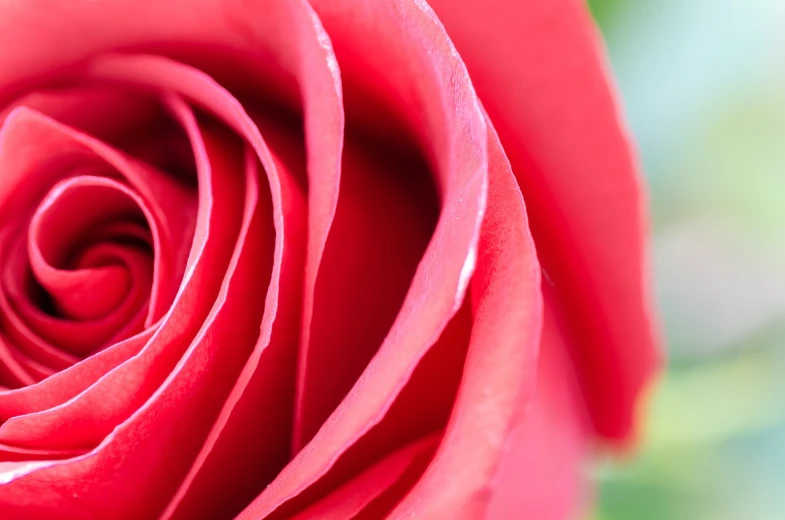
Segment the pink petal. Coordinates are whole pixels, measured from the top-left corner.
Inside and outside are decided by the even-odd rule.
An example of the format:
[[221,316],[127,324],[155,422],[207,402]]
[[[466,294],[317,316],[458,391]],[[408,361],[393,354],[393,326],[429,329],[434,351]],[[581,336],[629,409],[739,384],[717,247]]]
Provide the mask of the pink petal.
[[[153,260],[147,239],[134,246],[108,242],[93,230],[105,228],[100,224],[130,220],[143,221],[151,215],[146,203],[122,183],[103,177],[80,176],[56,184],[33,215],[26,243],[22,242],[19,249],[24,250],[25,245],[30,258],[17,251],[17,260],[22,260],[21,265],[7,271],[6,290],[20,315],[40,337],[53,344],[80,355],[86,355],[107,342],[112,344],[141,331],[147,314],[153,277]],[[26,281],[28,264],[38,282],[51,298],[59,317],[54,317],[40,309],[30,299],[20,281]],[[77,257],[70,260],[97,258],[109,262],[103,265],[66,266],[75,252]],[[112,285],[113,279],[105,274],[114,275],[120,286]],[[124,234],[116,237],[130,238]]]
[[[136,355],[105,375],[74,399],[57,407],[32,414],[12,418],[0,427],[0,438],[7,442],[30,447],[94,447],[121,422],[132,414],[150,396],[169,374],[208,314],[225,273],[232,250],[225,245],[233,242],[232,237],[237,235],[241,217],[236,211],[238,197],[243,197],[244,183],[234,174],[222,173],[220,166],[231,172],[230,166],[237,165],[222,158],[223,162],[203,167],[200,173],[200,199],[200,208],[192,255],[195,259],[189,269],[178,296],[167,317],[146,346]],[[212,149],[226,155],[219,145],[211,141]],[[189,316],[188,321],[179,316]],[[196,153],[206,153],[203,149]]]
[[[92,423],[83,423],[77,431],[62,431],[52,441],[61,440],[64,433],[75,436],[118,420],[94,414],[99,403],[90,401],[89,396],[103,396],[103,408],[132,405],[130,417],[104,438],[99,446],[85,456],[33,468],[32,472],[18,471],[14,479],[0,489],[4,503],[26,507],[34,514],[78,515],[88,511],[104,511],[101,515],[122,518],[148,517],[159,508],[183,473],[209,428],[222,401],[220,394],[229,390],[235,373],[245,360],[258,334],[265,300],[250,298],[250,293],[267,286],[270,270],[258,267],[258,260],[272,262],[273,234],[269,207],[257,206],[258,189],[253,171],[246,170],[245,183],[238,182],[237,148],[242,148],[237,139],[218,128],[200,123],[211,170],[199,187],[212,188],[213,212],[203,253],[210,272],[227,273],[217,296],[204,292],[189,293],[189,284],[181,291],[172,310],[147,347],[138,355],[111,372],[74,402],[87,407]],[[185,353],[176,349],[187,335],[171,330],[184,320],[174,313],[185,311],[181,301],[190,298],[206,298],[212,312],[195,324],[204,323]],[[234,196],[245,187],[241,230],[227,269],[211,263],[220,261],[226,251],[210,237],[219,236],[224,244],[239,216],[224,213],[237,205]],[[94,390],[124,371],[127,378],[109,394]],[[69,496],[68,488],[78,482],[79,502],[57,500],[57,496]],[[167,339],[165,347],[151,357],[151,347],[161,335]],[[147,375],[129,370],[144,368],[137,359],[155,361]],[[139,377],[147,378],[139,393],[129,396],[122,393],[134,390]],[[34,503],[19,489],[37,489],[37,497]],[[142,407],[148,386],[155,392]],[[210,276],[198,277],[200,283],[209,283]],[[160,464],[150,465],[149,460],[157,460]],[[171,361],[178,361],[177,365],[167,366]],[[160,414],[164,408],[171,413]]]
[[115,146],[130,139],[134,135],[144,134],[149,135],[152,128],[160,124],[161,108],[155,99],[126,88],[104,84],[81,84],[37,89],[15,100],[0,110],[0,124],[19,107],[25,107],[42,114],[62,124]]
[[544,271],[554,287],[563,311],[570,318],[571,349],[597,433],[612,439],[623,439],[632,432],[636,399],[658,364],[650,316],[644,262],[646,231],[644,197],[626,134],[618,118],[615,99],[607,83],[606,66],[585,4],[573,0],[537,1],[486,1],[434,0],[430,1],[466,63],[478,93],[501,138],[527,204],[533,234]]
[[412,466],[417,464],[418,460],[430,456],[438,442],[439,436],[435,435],[411,443],[389,455],[317,503],[293,517],[292,520],[341,520],[349,518],[354,518],[361,513],[367,517],[369,508],[396,484]]
[[416,272],[397,318],[378,351],[353,388],[312,439],[294,458],[278,477],[238,518],[261,518],[305,490],[329,471],[341,455],[383,418],[423,357],[434,344],[460,306],[474,265],[479,228],[485,204],[486,178],[485,128],[469,82],[461,63],[431,12],[413,3],[404,2],[395,6],[384,3],[330,1],[314,5],[331,37],[345,78],[357,74],[359,70],[378,75],[382,68],[390,74],[375,76],[388,81],[387,90],[396,93],[401,112],[411,121],[421,117],[422,137],[429,157],[435,166],[435,175],[442,201],[441,215],[433,237]]
[[[137,353],[148,341],[156,329],[152,328],[116,344],[38,382],[21,388],[0,392],[0,418],[6,420],[12,417],[40,412],[59,405],[79,394],[116,366]],[[0,340],[0,351],[3,346],[8,347],[5,341]]]
[[[306,138],[308,148],[309,220],[303,303],[303,324],[307,335],[317,271],[337,203],[343,134],[343,113],[340,77],[328,38],[307,2],[302,0],[253,3],[236,0],[224,1],[200,0],[189,5],[188,16],[183,16],[182,2],[171,0],[146,5],[130,0],[97,5],[86,2],[72,5],[66,11],[56,2],[41,0],[35,7],[14,5],[4,6],[0,24],[0,34],[10,39],[22,52],[0,57],[0,98],[14,95],[26,85],[51,71],[73,66],[98,52],[134,47],[192,62],[227,84],[250,90],[255,97],[262,90],[290,99],[298,86],[302,97]],[[17,28],[36,26],[35,35]],[[69,45],[51,46],[51,41],[67,41]],[[144,83],[145,78],[135,77],[136,81]],[[48,17],[38,16],[44,10]]]
[[579,514],[588,495],[586,469],[591,427],[580,393],[581,389],[569,356],[569,325],[559,316],[560,308],[552,291],[544,280],[545,312],[540,357],[537,367],[537,382],[533,397],[527,405],[518,409],[499,456],[498,464],[488,486],[486,517],[490,520],[504,520],[517,517],[547,520],[562,520]]
[[305,171],[305,153],[301,136],[284,132],[272,122],[257,119],[256,123],[265,136],[280,182],[283,225],[279,235],[283,237],[282,256],[280,260],[280,282],[272,279],[269,294],[278,295],[276,320],[270,337],[262,335],[248,358],[197,456],[161,518],[190,518],[201,515],[209,517],[231,515],[239,511],[272,480],[289,458],[292,427],[291,421],[295,382],[293,378],[299,330],[303,266],[305,258],[306,200],[295,179]]
[[307,344],[300,359],[299,395],[297,424],[300,443],[310,439],[346,395],[377,351],[399,312],[417,267],[432,235],[438,218],[439,204],[431,182],[428,166],[414,147],[387,147],[350,129],[347,133],[343,157],[341,188],[337,211],[320,267],[315,292],[314,312]]
[[[503,457],[503,447],[515,416],[530,406],[537,369],[537,357],[542,319],[542,302],[539,267],[521,195],[497,136],[489,124],[489,180],[488,207],[480,237],[476,270],[470,286],[470,295],[474,318],[472,333],[460,388],[443,440],[430,466],[411,492],[395,510],[392,518],[480,518],[484,513],[493,485],[493,473]],[[528,478],[536,477],[523,466],[517,470]]]

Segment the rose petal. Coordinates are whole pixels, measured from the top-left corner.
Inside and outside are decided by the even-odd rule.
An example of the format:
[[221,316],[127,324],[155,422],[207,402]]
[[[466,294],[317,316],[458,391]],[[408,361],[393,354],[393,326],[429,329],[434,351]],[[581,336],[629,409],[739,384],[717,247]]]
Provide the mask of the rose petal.
[[[271,227],[269,205],[256,208],[257,184],[252,171],[246,170],[246,183],[238,183],[236,161],[244,156],[236,153],[238,139],[201,122],[208,162],[210,179],[205,179],[206,188],[212,187],[214,215],[222,215],[223,220],[211,219],[205,254],[210,273],[227,272],[219,294],[208,299],[213,308],[209,315],[195,322],[203,326],[186,352],[177,352],[177,346],[188,336],[172,330],[171,324],[181,327],[182,319],[169,315],[145,349],[102,379],[75,402],[89,409],[90,423],[82,423],[81,430],[60,432],[52,441],[62,440],[64,434],[93,435],[119,418],[101,418],[94,413],[98,404],[89,398],[103,396],[103,409],[119,406],[134,413],[110,433],[96,449],[82,457],[34,468],[31,473],[17,473],[12,481],[0,489],[4,503],[29,505],[35,514],[82,514],[86,511],[105,511],[102,515],[117,518],[148,517],[161,507],[182,475],[207,431],[221,402],[220,393],[227,391],[259,332],[260,315],[264,308],[264,300],[249,297],[260,287],[266,287],[270,271],[256,265],[259,260],[272,262],[272,252],[264,250],[266,242],[271,248],[274,234],[259,227],[266,222]],[[228,270],[209,263],[220,261],[222,248],[209,238],[215,234],[225,241],[229,233],[221,233],[222,229],[240,219],[224,212],[237,206],[232,196],[247,185],[241,231]],[[91,390],[113,380],[110,376],[124,372],[128,377],[112,389],[112,400],[107,402],[107,394]],[[30,496],[14,491],[20,487],[38,489],[38,494],[50,497],[30,505]],[[67,488],[78,481],[79,502],[64,502],[54,497],[68,495]],[[135,375],[129,368],[145,368],[136,359],[155,361],[147,375]],[[162,334],[166,339],[165,348],[156,353],[151,347]],[[134,400],[146,399],[147,384],[155,393],[141,408]],[[135,381],[141,376],[151,381],[135,392]],[[177,299],[189,299],[187,282]],[[170,313],[185,310],[178,300]],[[206,293],[195,292],[190,298],[205,298]],[[154,458],[162,463],[153,467],[147,462]],[[210,278],[204,274],[198,280],[205,284]],[[131,446],[135,455],[131,458],[126,456]],[[161,409],[178,409],[162,415]],[[166,468],[168,475],[161,475],[161,468]],[[108,473],[100,468],[114,468]],[[166,381],[155,381],[163,375]],[[177,366],[167,365],[178,360]]]
[[589,454],[590,423],[581,394],[580,384],[570,358],[570,326],[559,315],[561,309],[551,288],[544,280],[544,323],[534,394],[527,406],[519,407],[498,456],[498,465],[489,481],[485,517],[491,520],[504,520],[514,517],[561,520],[575,515],[586,496],[586,479],[584,463]]
[[[147,244],[132,246],[101,242],[101,236],[90,231],[106,228],[95,224],[126,219],[152,220],[152,215],[145,202],[123,184],[107,178],[82,176],[57,183],[34,214],[27,238],[21,235],[18,247],[8,244],[12,254],[6,271],[5,288],[12,303],[21,317],[39,337],[51,344],[79,355],[86,355],[107,342],[112,344],[141,331],[147,314],[153,275],[152,259]],[[96,317],[85,316],[81,319],[61,315],[53,316],[38,307],[28,294],[32,280],[29,273],[30,267],[53,301],[56,310],[62,303],[79,305],[84,290],[79,284],[103,283],[101,290],[116,290],[102,277],[95,278],[96,269],[63,270],[52,267],[44,257],[61,264],[64,256],[82,252],[108,254],[117,270],[124,275],[122,293],[107,296],[114,299],[98,307]],[[69,251],[65,243],[78,244],[80,239],[97,240],[98,245],[82,251]],[[100,292],[90,288],[92,294],[99,296]],[[83,309],[75,307],[73,312],[78,313]]]
[[12,462],[17,461],[21,462],[26,461],[45,460],[50,459],[65,458],[78,456],[83,454],[83,450],[43,450],[29,449],[6,445],[0,445],[0,457],[4,461]]
[[[82,392],[119,364],[137,353],[149,340],[156,329],[150,328],[137,335],[118,343],[35,384],[12,390],[0,391],[0,420],[6,420],[12,417],[43,411],[62,404]],[[0,338],[0,348],[7,343]]]
[[[484,123],[462,64],[432,13],[426,7],[409,3],[331,2],[314,5],[333,41],[343,73],[356,74],[358,69],[375,73],[382,67],[390,73],[388,86],[399,93],[403,112],[410,117],[422,116],[428,153],[436,165],[435,175],[442,200],[442,211],[434,236],[418,268],[397,319],[377,353],[353,388],[314,437],[272,483],[238,518],[258,518],[268,514],[318,480],[355,441],[381,421],[421,359],[435,342],[461,304],[474,264],[476,243],[485,203],[486,177],[486,139]],[[341,57],[344,51],[353,53],[345,61]]]
[[[255,94],[271,83],[270,90],[291,94],[277,84],[294,77],[303,100],[305,129],[308,148],[309,221],[303,304],[305,330],[307,334],[317,271],[337,203],[343,134],[343,113],[340,77],[329,39],[305,0],[256,3],[234,0],[220,2],[199,0],[190,4],[188,16],[183,16],[181,2],[171,0],[144,5],[132,0],[117,1],[110,5],[76,4],[63,12],[61,5],[47,0],[38,0],[38,4],[4,6],[0,26],[0,44],[6,36],[23,52],[0,57],[0,100],[4,94],[11,96],[35,79],[51,71],[75,65],[96,52],[132,47],[145,48],[157,54],[176,54],[179,59],[199,62],[203,69]],[[227,123],[247,137],[249,129],[237,127],[231,114]],[[51,18],[40,19],[39,13],[44,11],[64,22],[53,24]],[[36,25],[36,37],[16,29]],[[48,41],[68,41],[70,45],[53,47]],[[146,83],[147,77],[135,75],[135,82]],[[185,92],[175,86],[160,85]]]
[[[38,202],[54,181],[67,173],[71,161],[100,159],[117,170],[139,193],[149,207],[156,225],[151,228],[156,251],[154,284],[148,326],[158,319],[169,306],[178,286],[171,281],[181,277],[192,244],[195,198],[186,187],[165,175],[128,158],[113,149],[86,135],[64,126],[27,108],[19,108],[5,121],[0,158],[8,172],[0,189],[0,200],[4,221],[15,221],[7,215],[20,215],[33,200]],[[68,158],[68,162],[60,168],[50,162],[53,157]],[[35,182],[27,182],[31,170],[36,172]]]
[[305,258],[306,200],[296,179],[306,171],[303,137],[300,132],[284,132],[279,123],[255,119],[269,146],[281,186],[281,210],[284,220],[280,234],[283,238],[281,257],[275,263],[280,266],[280,283],[274,275],[269,290],[271,294],[278,294],[276,321],[268,343],[265,335],[261,336],[237,379],[200,451],[161,518],[181,518],[229,516],[239,511],[271,481],[288,460],[291,441],[294,388],[294,371],[300,322],[300,313],[303,266]]
[[[100,318],[112,312],[126,297],[134,285],[129,274],[129,259],[124,262],[120,256],[125,251],[116,244],[94,244],[87,252],[78,252],[80,259],[68,266],[68,256],[74,254],[65,244],[67,238],[76,241],[80,237],[67,234],[74,229],[70,224],[65,225],[67,215],[80,207],[80,203],[88,207],[85,203],[98,202],[95,206],[102,207],[101,202],[109,202],[111,196],[106,199],[100,197],[101,191],[88,190],[80,200],[70,200],[65,204],[56,200],[43,205],[46,209],[42,212],[39,206],[28,234],[28,252],[34,276],[51,296],[57,313],[67,319],[78,320],[88,320]],[[88,217],[95,222],[94,215]],[[58,209],[52,212],[52,205]],[[56,244],[54,251],[49,248]],[[113,194],[108,189],[104,193]]]
[[[6,174],[0,190],[4,221],[13,222],[24,220],[24,215],[58,177],[69,173],[65,165],[52,162],[82,158],[86,160],[93,153],[100,157],[124,172],[130,181],[137,181],[144,172],[112,151],[81,134],[71,133],[64,127],[28,109],[18,108],[7,118],[2,131],[1,156]],[[5,330],[16,345],[23,348],[41,362],[58,369],[66,368],[75,362],[76,358],[42,340],[20,320],[3,295],[0,299],[4,310],[2,314]],[[173,185],[169,188],[166,180],[159,191],[169,202],[162,207],[169,213],[160,211],[158,201],[148,198],[151,207],[156,208],[159,220],[179,226],[176,232],[187,236],[190,225],[181,225],[177,215],[187,217],[189,204]],[[187,242],[186,236],[172,237],[163,242],[167,251],[173,242]],[[159,265],[171,268],[173,262],[163,261]],[[28,179],[29,175],[35,176],[35,183]],[[168,274],[158,269],[162,278]],[[167,286],[171,286],[171,281],[167,280]]]
[[[394,452],[317,503],[293,517],[292,520],[342,520],[348,518],[357,518],[357,514],[369,515],[368,509],[396,484],[413,465],[417,465],[418,459],[422,459],[431,455],[439,440],[440,435],[434,435],[413,442]],[[369,518],[380,518],[378,514]]]
[[[281,520],[299,512],[317,502],[391,453],[413,441],[432,435],[441,435],[448,421],[460,383],[472,325],[471,306],[466,299],[442,332],[439,338],[423,355],[401,389],[385,411],[384,416],[367,431],[341,450],[336,458],[331,461],[324,474],[304,490],[286,501],[266,518],[273,520]],[[396,494],[399,499],[416,480],[427,464],[408,469],[406,481],[395,484],[396,489],[385,491],[385,504],[390,494]]]
[[0,389],[0,396],[5,395],[13,391],[12,389],[34,384],[37,380],[33,372],[30,367],[31,360],[8,342],[4,336],[0,335],[0,376],[6,388]]
[[[91,63],[89,69],[91,75],[96,78],[128,82],[146,86],[173,89],[182,93],[217,115],[243,137],[255,151],[265,166],[272,182],[279,183],[278,176],[271,176],[269,172],[275,170],[274,163],[257,127],[244,109],[232,95],[202,72],[177,62],[162,57],[141,55],[131,56],[116,55],[104,57]],[[277,372],[275,379],[270,381],[286,381],[287,376],[293,380],[294,374],[288,372],[287,363],[282,360],[280,364],[271,364],[266,370],[272,369]],[[288,402],[286,388],[278,391],[270,391],[272,397],[280,404]],[[239,388],[221,418],[225,421],[231,413],[231,407],[238,405]],[[280,185],[273,186],[273,202],[275,207],[280,207]],[[284,223],[280,214],[276,213],[276,227],[283,230]],[[251,373],[246,373],[241,383],[250,385],[252,382]],[[199,466],[205,462],[200,457],[195,466],[195,471],[199,471]],[[248,482],[257,488],[264,479]],[[224,424],[218,424],[215,430],[219,433]],[[281,260],[276,260],[276,269],[280,269]],[[283,427],[288,429],[288,424],[283,420]],[[243,489],[238,487],[235,492],[242,493]],[[269,470],[275,469],[276,465],[270,465]],[[270,289],[277,290],[277,286],[273,285]],[[209,445],[205,449],[209,450],[213,446]],[[212,437],[210,443],[215,441]]]
[[[231,173],[232,159],[222,157],[212,165],[203,144],[196,144],[197,155],[204,155],[200,172],[200,208],[192,255],[197,256],[163,325],[139,354],[104,376],[76,399],[52,409],[25,416],[12,418],[0,427],[0,439],[19,445],[45,447],[84,447],[97,445],[114,427],[136,410],[164,379],[201,325],[200,314],[206,316],[213,304],[214,292],[221,280],[232,251],[224,245],[238,232],[241,216],[235,211],[237,198],[241,197],[245,185],[236,178],[240,175]],[[220,143],[209,141],[210,149],[223,153]],[[84,413],[94,408],[100,409],[102,414]],[[179,313],[189,317],[189,320],[177,319]]]
[[[25,59],[19,63],[11,63],[13,58],[0,64],[0,84],[20,85],[48,70],[73,64],[89,55],[93,50],[149,43],[159,47],[168,42],[199,42],[206,45],[215,44],[220,46],[222,58],[240,51],[253,55],[250,68],[222,69],[223,73],[233,74],[248,85],[248,77],[255,77],[262,63],[270,63],[265,47],[276,47],[280,58],[281,48],[299,31],[268,14],[269,4],[258,5],[260,11],[256,16],[248,11],[253,5],[237,2],[206,2],[193,5],[189,17],[183,17],[180,2],[162,3],[149,7],[150,15],[146,17],[138,2],[116,3],[106,10],[82,3],[63,15],[73,24],[40,24],[37,39],[30,40],[12,29],[43,8],[40,4],[33,10],[10,8],[0,23],[13,20],[0,34],[11,35],[25,50]],[[306,123],[309,145],[309,173],[313,185],[320,188],[309,191],[311,198],[324,201],[310,203],[309,218],[317,223],[311,225],[308,234],[311,243],[308,248],[309,260],[305,275],[312,280],[315,276],[320,254],[319,237],[325,240],[330,221],[318,222],[326,215],[331,219],[337,195],[343,115],[340,105],[340,88],[334,59],[330,59],[328,42],[321,33],[313,50],[305,61],[278,59],[282,64],[298,64],[307,106]],[[71,41],[70,45],[54,51],[38,47],[37,43],[49,38]],[[92,27],[106,27],[113,20],[122,20],[123,31],[94,31],[85,29]],[[212,62],[214,70],[221,67],[222,62]],[[286,9],[295,2],[280,2]],[[315,74],[322,69],[328,74]]]
[[[489,180],[488,207],[480,238],[477,268],[469,286],[474,317],[473,329],[460,389],[444,438],[433,461],[417,484],[393,513],[392,518],[418,517],[429,518],[479,518],[484,516],[494,483],[493,474],[503,457],[503,447],[514,418],[529,407],[533,391],[542,319],[539,266],[521,194],[495,132],[489,123]],[[521,475],[532,476],[528,466],[518,466]],[[510,510],[507,515],[518,516]],[[535,515],[531,518],[547,518]]]
[[160,122],[161,108],[154,99],[121,87],[103,84],[81,84],[37,89],[8,104],[0,112],[0,124],[19,107],[25,107],[42,114],[64,125],[113,145],[127,141],[131,136],[143,133],[150,134],[152,129]]
[[398,313],[419,262],[433,233],[438,216],[439,204],[431,182],[428,166],[416,149],[409,147],[386,147],[377,141],[360,136],[358,131],[349,130],[346,135],[340,196],[336,214],[319,271],[315,292],[314,310],[306,345],[300,359],[299,395],[296,434],[300,443],[309,440],[352,387],[382,343]]
[[616,103],[608,87],[598,40],[585,4],[571,0],[540,2],[535,0],[474,2],[453,0],[430,1],[466,63],[478,93],[498,131],[527,204],[533,234],[545,273],[555,288],[564,311],[570,315],[574,339],[570,342],[597,433],[612,439],[623,439],[632,432],[636,399],[658,363],[645,284],[644,260],[645,222],[642,189],[626,135],[618,119]]

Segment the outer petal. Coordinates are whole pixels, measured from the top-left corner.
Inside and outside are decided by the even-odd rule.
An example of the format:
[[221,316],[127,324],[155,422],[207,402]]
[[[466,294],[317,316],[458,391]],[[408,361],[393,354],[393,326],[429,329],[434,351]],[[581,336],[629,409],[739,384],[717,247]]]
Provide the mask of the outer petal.
[[[532,239],[529,233],[523,201],[495,132],[489,126],[489,182],[488,207],[480,238],[477,268],[470,286],[474,322],[461,385],[443,441],[433,461],[421,479],[393,514],[392,518],[480,518],[485,510],[493,483],[492,476],[502,457],[503,450],[513,419],[529,406],[537,370],[537,357],[542,319],[542,303],[539,267]],[[528,466],[517,467],[518,474],[533,476]],[[543,518],[523,515],[521,510],[521,518]]]
[[572,353],[597,433],[613,439],[623,439],[632,432],[636,397],[658,364],[644,283],[644,255],[645,223],[642,197],[633,157],[616,112],[616,106],[604,73],[604,63],[584,4],[574,0],[467,1],[463,0],[430,0],[467,65],[477,92],[500,136],[527,204],[532,230],[544,271],[570,321]]
[[511,518],[530,518],[540,520],[560,520],[575,518],[585,491],[582,467],[589,448],[588,439],[589,424],[580,397],[580,390],[569,356],[567,332],[570,328],[561,319],[552,291],[545,281],[543,289],[545,307],[539,361],[537,367],[537,383],[532,400],[518,409],[500,455],[500,460],[489,483],[490,494],[485,517],[489,520],[505,520]]

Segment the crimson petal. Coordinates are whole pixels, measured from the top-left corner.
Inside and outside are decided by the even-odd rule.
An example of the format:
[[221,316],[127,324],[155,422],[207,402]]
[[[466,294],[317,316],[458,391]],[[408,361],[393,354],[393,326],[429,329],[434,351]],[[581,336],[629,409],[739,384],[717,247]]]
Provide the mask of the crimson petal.
[[[433,13],[421,4],[410,2],[363,2],[331,1],[313,4],[333,41],[344,78],[363,70],[392,72],[378,77],[388,81],[387,88],[398,94],[401,111],[411,118],[424,117],[422,138],[433,164],[442,207],[436,230],[413,279],[398,316],[378,351],[347,396],[325,422],[315,436],[294,458],[275,480],[238,518],[256,518],[265,516],[305,490],[329,471],[339,457],[376,424],[382,420],[420,361],[459,309],[474,267],[479,229],[484,210],[487,185],[486,131],[483,118],[464,68]],[[359,45],[369,41],[376,42],[373,46]]]
[[606,65],[599,48],[599,40],[584,3],[571,0],[540,1],[534,0],[504,1],[430,0],[466,63],[479,96],[496,127],[526,201],[533,234],[545,273],[554,287],[563,312],[570,316],[571,348],[597,434],[616,440],[625,440],[633,431],[637,398],[658,364],[645,275],[645,199],[626,133],[618,118],[616,102],[607,84]]

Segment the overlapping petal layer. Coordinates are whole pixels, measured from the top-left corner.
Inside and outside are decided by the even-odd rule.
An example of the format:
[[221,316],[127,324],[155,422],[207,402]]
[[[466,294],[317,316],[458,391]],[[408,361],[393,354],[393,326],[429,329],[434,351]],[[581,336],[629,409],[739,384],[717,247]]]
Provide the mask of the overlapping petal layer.
[[658,364],[647,290],[644,253],[647,230],[642,188],[626,133],[620,122],[613,93],[608,87],[605,62],[598,48],[598,39],[585,4],[571,0],[510,2],[502,0],[484,2],[430,0],[467,65],[479,95],[501,138],[531,215],[531,228],[546,275],[569,322],[569,346],[596,433],[611,440],[624,441],[634,432],[636,401]]
[[[509,23],[484,9],[470,25],[466,2],[435,4],[448,27],[420,0],[232,0],[83,2],[37,1],[0,5],[0,42],[13,41],[18,51],[0,54],[0,255],[0,507],[5,518],[485,518],[561,518],[581,500],[578,465],[587,452],[590,428],[615,439],[628,435],[635,396],[652,367],[651,341],[641,288],[639,200],[629,158],[586,26],[572,4],[542,9],[525,0],[516,11],[556,25],[580,67],[529,75],[537,59],[494,61],[488,54],[549,46],[552,37],[509,33]],[[498,77],[509,70],[525,94]],[[590,82],[591,91],[575,93],[576,78]],[[590,120],[591,141],[579,135]],[[541,489],[528,479],[540,473]]]

